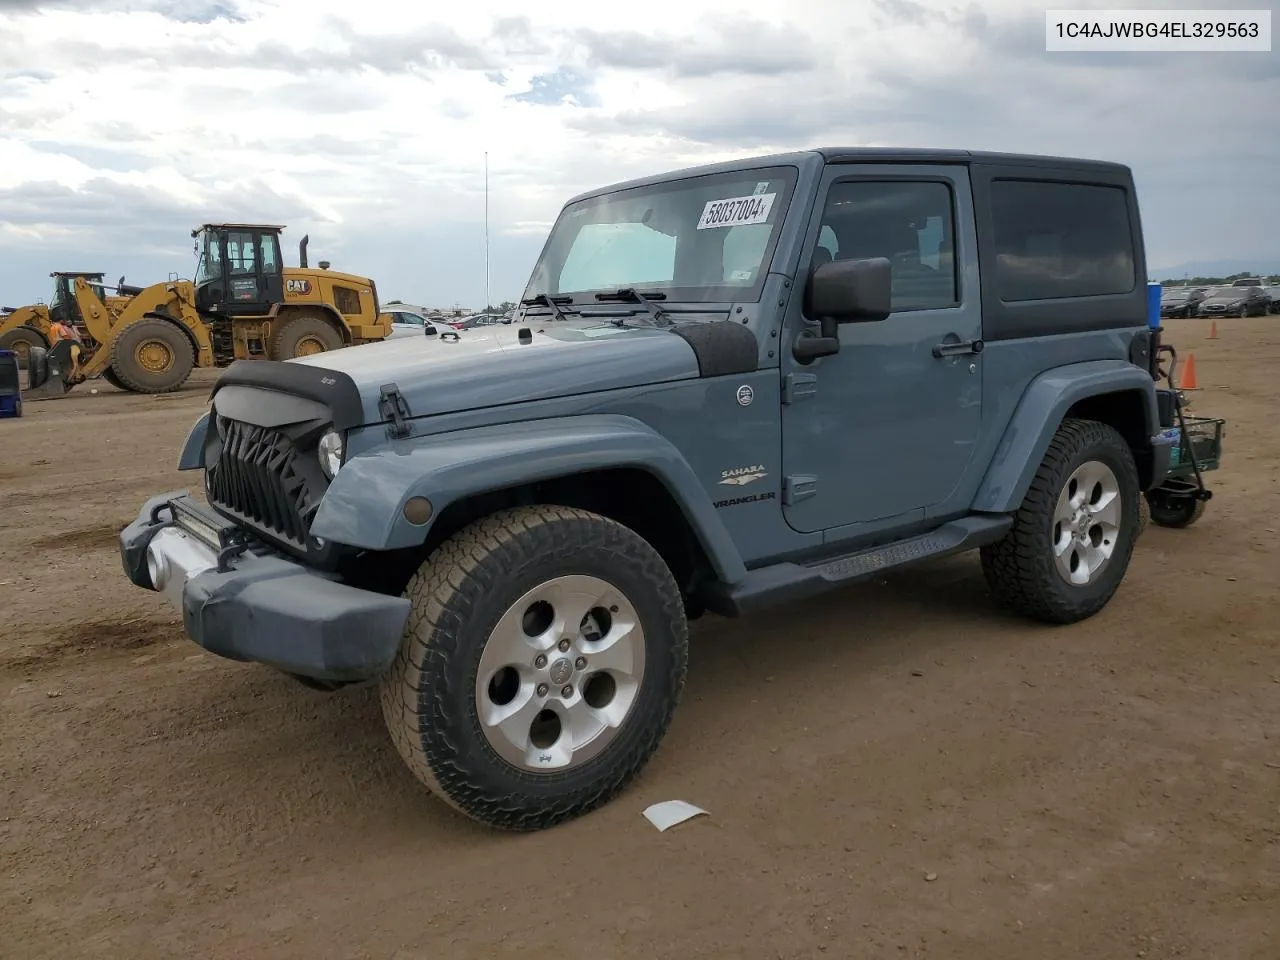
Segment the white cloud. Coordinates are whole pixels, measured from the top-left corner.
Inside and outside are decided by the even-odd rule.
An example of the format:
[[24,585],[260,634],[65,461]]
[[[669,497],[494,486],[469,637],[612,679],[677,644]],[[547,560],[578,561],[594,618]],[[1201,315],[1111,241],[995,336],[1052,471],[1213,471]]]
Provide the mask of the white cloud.
[[[189,229],[206,217],[288,222],[292,241],[310,232],[314,254],[374,275],[387,295],[427,301],[478,301],[483,282],[483,154],[489,153],[495,297],[516,296],[556,210],[569,195],[601,183],[736,155],[832,142],[1055,152],[1128,161],[1138,175],[1154,263],[1280,254],[1274,231],[1280,212],[1271,177],[1280,153],[1268,106],[1280,101],[1280,71],[1275,54],[1084,57],[1043,52],[1043,12],[1018,0],[971,4],[906,0],[818,0],[799,11],[765,0],[652,0],[623,18],[616,7],[578,0],[534,7],[514,0],[483,0],[448,6],[365,0],[355,13],[347,0],[10,0],[0,5],[0,253],[4,301],[41,294],[47,271],[92,255],[136,278],[190,267]],[[1255,215],[1242,226],[1231,204],[1247,202]],[[1073,7],[1115,5],[1074,0]]]

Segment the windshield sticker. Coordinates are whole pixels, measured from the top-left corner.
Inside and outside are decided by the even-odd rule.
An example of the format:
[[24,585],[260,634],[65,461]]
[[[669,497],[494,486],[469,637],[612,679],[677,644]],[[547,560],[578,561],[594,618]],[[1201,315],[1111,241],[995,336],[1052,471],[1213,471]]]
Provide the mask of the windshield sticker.
[[707,201],[697,225],[697,230],[720,228],[763,223],[767,222],[776,194],[771,193]]
[[730,273],[729,281],[750,281],[752,278],[752,271],[748,270],[735,270]]
[[769,183],[767,180],[762,182],[758,182],[753,192],[753,195],[760,195],[765,193],[768,189]]

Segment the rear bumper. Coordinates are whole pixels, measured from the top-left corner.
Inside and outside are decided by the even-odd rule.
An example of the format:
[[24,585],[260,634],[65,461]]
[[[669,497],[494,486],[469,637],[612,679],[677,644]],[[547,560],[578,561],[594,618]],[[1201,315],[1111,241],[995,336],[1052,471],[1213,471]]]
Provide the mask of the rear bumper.
[[174,491],[147,500],[136,519],[118,535],[125,575],[137,586],[162,593],[182,615],[186,633],[198,645],[215,654],[233,660],[259,662],[298,676],[331,681],[357,681],[375,678],[391,667],[410,612],[409,600],[358,589],[274,554],[238,549],[235,525],[188,498],[185,491]]

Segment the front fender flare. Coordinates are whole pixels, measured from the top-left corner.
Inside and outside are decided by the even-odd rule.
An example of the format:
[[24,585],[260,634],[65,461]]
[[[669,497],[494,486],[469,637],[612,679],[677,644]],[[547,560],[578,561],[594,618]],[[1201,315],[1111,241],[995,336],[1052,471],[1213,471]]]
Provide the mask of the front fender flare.
[[1044,372],[1031,381],[1014,412],[977,492],[973,507],[974,511],[999,513],[1012,512],[1019,507],[1059,426],[1070,408],[1081,400],[1109,393],[1138,391],[1144,394],[1148,437],[1158,432],[1158,420],[1154,384],[1149,372],[1122,360],[1100,360],[1069,364]]
[[191,428],[185,441],[180,455],[177,470],[195,470],[204,468],[204,450],[206,437],[210,419],[210,412],[205,412]]
[[396,441],[353,458],[343,465],[327,491],[311,525],[311,534],[339,543],[377,551],[415,546],[423,542],[431,525],[414,526],[404,518],[403,507],[410,497],[426,497],[433,506],[433,521],[451,504],[470,496],[599,469],[636,468],[649,472],[664,485],[679,506],[721,581],[735,583],[747,574],[742,558],[713,506],[710,498],[683,456],[665,438],[638,420],[620,415],[589,415],[500,425],[426,436],[410,441]]

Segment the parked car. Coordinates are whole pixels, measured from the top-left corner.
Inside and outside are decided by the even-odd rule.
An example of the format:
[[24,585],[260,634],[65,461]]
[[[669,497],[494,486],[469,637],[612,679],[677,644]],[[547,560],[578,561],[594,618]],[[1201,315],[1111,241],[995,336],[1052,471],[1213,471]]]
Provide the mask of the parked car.
[[448,325],[416,313],[400,310],[386,312],[391,316],[392,331],[388,339],[410,336],[435,335],[441,332],[454,329]]
[[[466,816],[509,831],[549,827],[601,806],[634,780],[662,740],[685,684],[689,619],[705,612],[749,618],[784,600],[798,616],[818,593],[965,550],[981,550],[981,574],[997,603],[1048,624],[1081,623],[1104,609],[1124,580],[1142,524],[1144,493],[1165,487],[1177,437],[1173,390],[1158,390],[1142,257],[1141,229],[1131,172],[1122,164],[931,150],[853,148],[744,159],[599,188],[570,200],[559,214],[522,295],[526,321],[456,345],[404,343],[403,350],[342,350],[226,368],[177,463],[208,495],[199,501],[176,489],[150,498],[119,536],[123,570],[137,587],[165,595],[193,641],[219,656],[267,664],[320,689],[374,682],[395,749],[424,786]],[[1088,269],[1040,270],[1034,253],[1057,240]],[[656,276],[648,231],[670,239],[669,281]],[[857,623],[874,596],[845,593],[849,621]],[[794,646],[784,615],[775,619],[775,650]],[[800,654],[794,674],[825,669],[819,658]],[[945,611],[957,630],[979,604]],[[385,776],[360,786],[388,790]]]
[[1269,312],[1273,314],[1280,314],[1280,284],[1276,284],[1264,288],[1264,292],[1266,292],[1270,298]]
[[1198,306],[1209,293],[1209,289],[1205,287],[1178,287],[1167,288],[1162,292],[1161,313],[1161,318],[1192,317],[1196,316]]
[[1247,277],[1235,279],[1230,286],[1237,287],[1265,287],[1266,283],[1264,279],[1260,277]]
[[508,318],[494,314],[474,314],[449,321],[451,326],[457,330],[465,330],[480,327],[488,327],[500,324],[509,324],[513,321]]
[[1271,299],[1260,286],[1247,285],[1233,286],[1218,287],[1199,304],[1197,314],[1202,317],[1227,316],[1259,316],[1267,314],[1271,305]]

